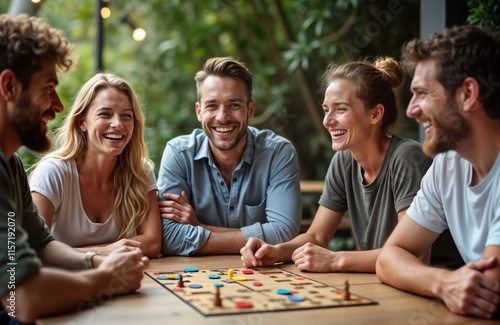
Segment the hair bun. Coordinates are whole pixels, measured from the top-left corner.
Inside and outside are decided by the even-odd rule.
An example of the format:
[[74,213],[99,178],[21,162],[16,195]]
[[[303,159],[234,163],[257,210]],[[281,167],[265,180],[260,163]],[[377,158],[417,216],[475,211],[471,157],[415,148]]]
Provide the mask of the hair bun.
[[390,84],[392,88],[398,87],[403,84],[404,78],[404,74],[398,62],[394,59],[390,57],[380,57],[376,59],[374,64],[376,68],[383,72],[386,78]]

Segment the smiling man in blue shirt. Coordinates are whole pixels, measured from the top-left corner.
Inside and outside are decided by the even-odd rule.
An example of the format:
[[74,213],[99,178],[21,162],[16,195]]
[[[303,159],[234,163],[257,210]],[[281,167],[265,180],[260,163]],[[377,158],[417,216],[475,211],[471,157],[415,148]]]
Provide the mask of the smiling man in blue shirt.
[[302,212],[298,162],[295,149],[289,141],[269,130],[261,130],[248,126],[248,122],[255,114],[256,104],[252,97],[252,73],[240,62],[230,57],[210,58],[195,76],[198,93],[196,112],[203,130],[195,129],[191,134],[180,136],[168,142],[163,154],[158,179],[158,187],[160,199],[160,210],[163,220],[163,255],[178,255],[237,254],[250,236],[275,244],[289,240],[298,235]]

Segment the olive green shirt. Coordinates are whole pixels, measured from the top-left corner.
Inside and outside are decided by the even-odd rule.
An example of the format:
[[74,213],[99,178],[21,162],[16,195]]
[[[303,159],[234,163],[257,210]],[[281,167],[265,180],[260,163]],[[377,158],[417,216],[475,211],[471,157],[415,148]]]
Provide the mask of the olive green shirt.
[[8,161],[0,148],[0,296],[12,291],[38,272],[42,264],[36,252],[54,239],[44,221],[40,216],[32,200],[26,175],[22,162],[15,153]]

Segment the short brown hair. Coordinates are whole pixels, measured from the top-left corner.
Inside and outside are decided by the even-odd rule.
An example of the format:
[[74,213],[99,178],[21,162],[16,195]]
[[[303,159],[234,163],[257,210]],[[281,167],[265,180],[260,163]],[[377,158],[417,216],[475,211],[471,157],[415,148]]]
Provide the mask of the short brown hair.
[[207,60],[203,67],[203,70],[196,72],[195,78],[197,90],[198,100],[200,100],[201,94],[201,88],[206,78],[211,75],[216,76],[233,78],[242,80],[246,86],[248,101],[252,100],[252,75],[249,69],[242,63],[231,57],[216,57]]

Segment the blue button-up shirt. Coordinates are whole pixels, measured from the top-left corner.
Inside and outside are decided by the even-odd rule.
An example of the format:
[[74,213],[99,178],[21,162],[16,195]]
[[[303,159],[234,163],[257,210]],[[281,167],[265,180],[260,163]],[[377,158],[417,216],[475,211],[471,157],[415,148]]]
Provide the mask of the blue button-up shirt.
[[[230,188],[228,188],[211,155],[208,139],[202,129],[195,129],[191,134],[180,136],[168,142],[164,151],[159,172],[158,183],[159,199],[164,200],[161,194],[170,193],[181,195],[184,190],[199,221],[206,225],[231,228],[240,228],[245,238],[256,237],[274,245],[294,238],[299,233],[302,210],[298,162],[295,149],[289,141],[269,130],[259,130],[253,127],[248,127],[245,151],[233,174]],[[209,239],[210,231],[200,226],[194,226],[163,219],[163,255],[194,255]]]

